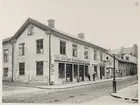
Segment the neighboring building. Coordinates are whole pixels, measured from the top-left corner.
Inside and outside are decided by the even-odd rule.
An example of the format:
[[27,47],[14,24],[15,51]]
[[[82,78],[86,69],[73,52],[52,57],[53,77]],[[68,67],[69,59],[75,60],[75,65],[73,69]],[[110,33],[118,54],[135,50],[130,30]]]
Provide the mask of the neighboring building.
[[113,53],[115,56],[115,68],[116,72],[114,73],[116,73],[116,77],[119,77],[131,75],[136,75],[137,73],[137,55],[136,57],[133,53],[132,55],[129,49],[127,54],[127,51],[126,53],[127,49],[124,54],[124,49],[123,52],[120,53],[119,50],[114,50],[110,51],[112,50],[108,51],[108,52],[106,56],[106,65],[107,73],[106,77],[109,78],[113,77],[114,64],[114,60]]
[[[106,76],[106,67],[104,61],[106,58],[106,52],[107,50],[101,47],[95,45],[84,40],[84,33],[79,33],[77,38],[68,34],[60,31],[55,28],[55,21],[51,19],[52,20],[48,20],[48,26],[30,18],[28,18],[24,24],[21,27],[15,34],[13,37],[3,40],[3,80],[9,80],[25,82],[38,83],[48,84],[49,80],[52,83],[57,84],[61,84],[69,82],[88,81],[87,76],[89,73],[92,78],[93,70],[97,73],[96,79],[104,79]],[[51,56],[49,60],[49,58],[50,54]],[[50,66],[48,65],[51,64]]]

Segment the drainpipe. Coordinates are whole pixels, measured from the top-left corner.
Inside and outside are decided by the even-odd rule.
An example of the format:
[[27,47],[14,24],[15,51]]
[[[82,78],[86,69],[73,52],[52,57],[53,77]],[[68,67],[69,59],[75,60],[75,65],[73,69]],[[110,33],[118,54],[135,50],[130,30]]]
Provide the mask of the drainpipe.
[[14,76],[14,72],[13,74],[14,70],[14,43],[16,42],[15,38],[14,40],[11,40],[12,48],[12,80],[11,80],[13,83],[14,79],[13,81]]
[[49,34],[49,86],[51,82],[51,32],[52,31],[48,30],[46,32],[48,36]]

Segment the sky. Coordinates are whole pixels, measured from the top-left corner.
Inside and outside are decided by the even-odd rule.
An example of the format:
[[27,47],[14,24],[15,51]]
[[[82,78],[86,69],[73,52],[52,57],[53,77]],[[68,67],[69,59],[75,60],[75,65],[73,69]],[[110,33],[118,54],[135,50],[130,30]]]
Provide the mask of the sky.
[[47,20],[52,19],[56,20],[55,21],[55,28],[60,30],[71,34],[77,36],[78,33],[85,33],[85,40],[92,42],[92,43],[105,48],[110,49],[108,48],[114,49],[122,47],[128,47],[133,45],[139,43],[139,39],[138,37],[140,34],[140,18],[139,11],[140,11],[139,7],[134,4],[138,1],[136,0],[0,0],[0,33],[1,39],[8,37],[13,36],[16,32],[26,20],[29,16],[30,17],[45,24],[47,24]]

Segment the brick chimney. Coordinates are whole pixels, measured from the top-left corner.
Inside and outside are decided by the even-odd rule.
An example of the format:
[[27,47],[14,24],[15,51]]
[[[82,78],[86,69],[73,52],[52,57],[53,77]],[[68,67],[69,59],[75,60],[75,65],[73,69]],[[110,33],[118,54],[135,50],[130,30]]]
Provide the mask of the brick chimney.
[[134,44],[133,47],[134,51],[133,49],[134,52],[134,54],[138,59],[138,48],[137,44]]
[[79,33],[78,36],[79,38],[84,39],[85,37],[84,38],[85,34],[83,33]]
[[55,20],[51,19],[49,19],[48,22],[48,26],[53,27],[51,28],[55,28]]

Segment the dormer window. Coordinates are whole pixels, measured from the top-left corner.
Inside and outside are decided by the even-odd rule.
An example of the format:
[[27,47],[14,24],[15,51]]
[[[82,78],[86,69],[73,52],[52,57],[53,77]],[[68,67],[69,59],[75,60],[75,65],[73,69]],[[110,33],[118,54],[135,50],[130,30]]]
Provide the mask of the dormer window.
[[28,31],[28,35],[32,35],[34,33],[34,29],[33,25],[29,25],[31,26],[28,26],[27,33]]

